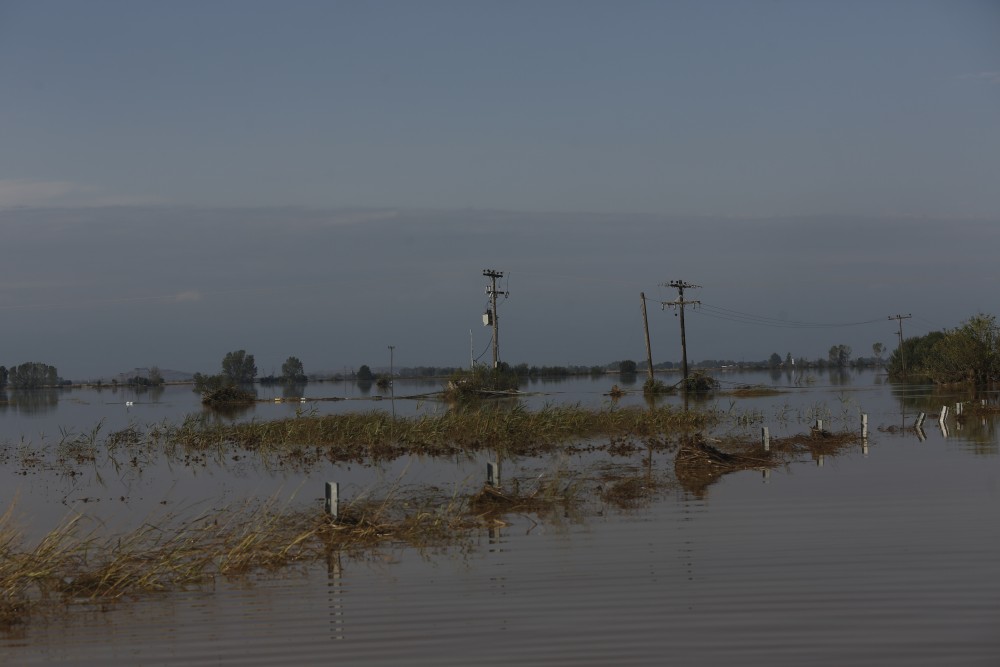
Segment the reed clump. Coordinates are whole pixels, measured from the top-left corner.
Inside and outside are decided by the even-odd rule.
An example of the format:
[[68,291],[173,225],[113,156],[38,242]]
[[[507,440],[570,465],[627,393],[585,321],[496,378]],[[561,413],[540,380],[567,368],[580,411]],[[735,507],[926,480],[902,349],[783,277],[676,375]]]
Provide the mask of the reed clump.
[[685,490],[698,497],[704,497],[708,487],[726,474],[738,471],[773,467],[778,464],[771,452],[755,451],[733,452],[725,451],[708,443],[702,435],[687,439],[681,444],[675,456],[674,469],[677,480]]
[[770,469],[789,464],[805,453],[814,457],[840,454],[861,444],[863,440],[858,433],[851,431],[837,433],[813,428],[806,433],[780,438],[770,438],[768,451],[764,449],[761,442],[735,439],[714,439],[711,444],[702,434],[684,438],[678,448],[674,463],[675,476],[685,490],[699,497],[703,497],[709,486],[727,474],[740,471]]

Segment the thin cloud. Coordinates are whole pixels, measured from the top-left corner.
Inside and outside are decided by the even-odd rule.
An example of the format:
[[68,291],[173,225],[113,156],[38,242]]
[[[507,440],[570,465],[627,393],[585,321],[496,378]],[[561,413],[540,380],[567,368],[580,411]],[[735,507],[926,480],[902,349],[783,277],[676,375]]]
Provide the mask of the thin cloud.
[[159,202],[149,197],[132,195],[111,195],[100,192],[96,187],[68,181],[44,181],[25,179],[0,179],[0,209],[40,207],[69,207],[73,206],[88,207],[155,204]]
[[64,201],[75,196],[85,195],[90,189],[75,183],[64,181],[36,181],[18,179],[14,180],[0,180],[0,207],[6,208],[44,205]]
[[198,290],[190,290],[177,293],[174,297],[173,300],[177,302],[192,302],[201,301],[202,295]]

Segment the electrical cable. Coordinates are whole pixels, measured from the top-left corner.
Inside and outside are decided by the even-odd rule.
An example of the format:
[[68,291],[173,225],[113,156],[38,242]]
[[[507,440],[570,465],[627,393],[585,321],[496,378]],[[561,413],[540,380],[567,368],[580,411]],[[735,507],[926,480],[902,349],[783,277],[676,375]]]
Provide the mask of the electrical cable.
[[866,325],[885,321],[881,318],[855,322],[837,323],[820,323],[781,319],[741,312],[709,304],[702,303],[699,305],[693,304],[692,312],[715,318],[739,323],[782,328],[841,328]]
[[491,337],[489,342],[488,342],[486,347],[480,355],[476,357],[474,361],[477,362],[485,355],[492,345],[494,338],[491,332]]

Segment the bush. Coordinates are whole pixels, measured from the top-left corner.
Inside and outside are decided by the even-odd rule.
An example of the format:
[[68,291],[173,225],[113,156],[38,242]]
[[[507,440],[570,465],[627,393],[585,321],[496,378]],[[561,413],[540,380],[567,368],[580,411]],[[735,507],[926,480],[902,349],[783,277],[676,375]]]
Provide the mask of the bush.
[[492,392],[507,392],[516,391],[520,385],[517,374],[505,364],[501,364],[499,368],[493,369],[482,366],[477,366],[471,371],[456,371],[449,379],[445,394],[447,398],[457,399],[472,398]]
[[202,404],[210,406],[245,404],[256,402],[256,393],[235,386],[231,385],[205,392],[202,397]]

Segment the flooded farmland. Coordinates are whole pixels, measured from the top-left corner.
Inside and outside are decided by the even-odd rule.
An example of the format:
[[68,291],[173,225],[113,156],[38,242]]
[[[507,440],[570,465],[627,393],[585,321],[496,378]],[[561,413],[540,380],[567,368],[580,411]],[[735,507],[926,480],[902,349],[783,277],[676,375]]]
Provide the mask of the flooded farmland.
[[[176,445],[149,436],[185,422],[203,428],[372,412],[430,424],[455,410],[434,396],[440,383],[399,381],[389,394],[344,383],[311,383],[296,393],[260,388],[260,402],[237,415],[204,414],[191,387],[170,386],[157,393],[83,389],[18,396],[9,391],[0,409],[0,464],[4,504],[28,549],[74,516],[89,536],[127,535],[147,525],[161,528],[259,503],[294,516],[323,516],[325,483],[337,482],[345,518],[352,503],[395,496],[435,517],[446,506],[465,507],[449,534],[419,543],[402,537],[355,543],[277,567],[258,567],[110,601],[79,595],[0,630],[2,664],[470,664],[691,664],[795,665],[804,664],[993,665],[1000,653],[1000,583],[993,574],[1000,551],[1000,464],[994,394],[892,386],[870,371],[799,379],[771,373],[722,374],[722,390],[685,406],[714,415],[712,423],[654,434],[572,437],[543,448],[471,444],[460,452],[399,453],[343,461],[306,441],[291,449]],[[686,409],[681,397],[669,395],[650,406],[642,397],[637,383],[606,377],[527,383],[522,397],[483,409],[518,415],[569,406],[603,413]],[[481,509],[488,463],[501,462],[500,494],[512,504]],[[678,456],[692,449],[718,454],[705,477],[692,478]],[[628,393],[614,401],[607,393],[616,382]],[[766,456],[759,443],[765,426],[771,439]],[[868,416],[868,438],[861,438],[861,414]],[[748,384],[774,391],[739,391]]]

